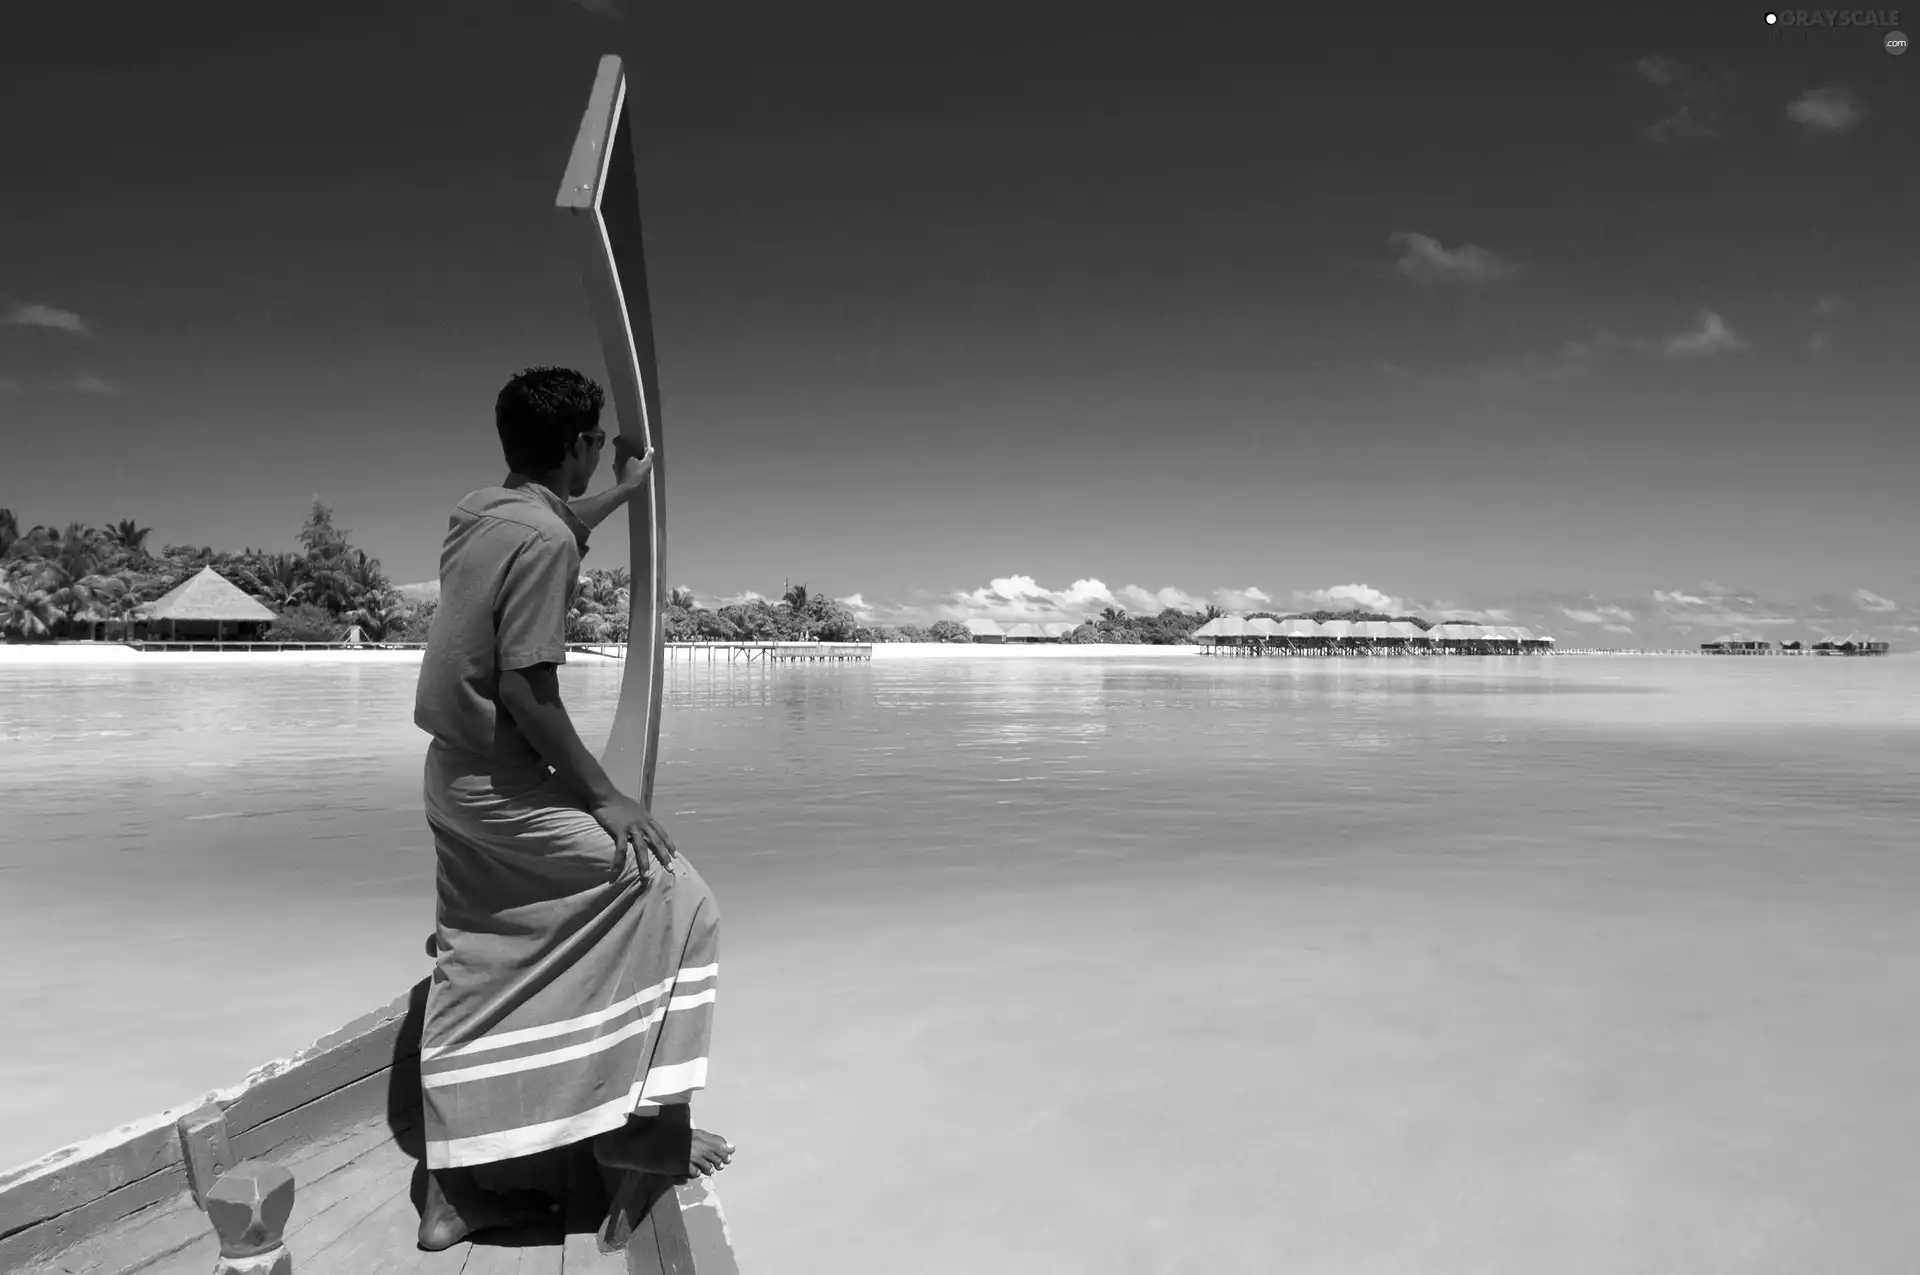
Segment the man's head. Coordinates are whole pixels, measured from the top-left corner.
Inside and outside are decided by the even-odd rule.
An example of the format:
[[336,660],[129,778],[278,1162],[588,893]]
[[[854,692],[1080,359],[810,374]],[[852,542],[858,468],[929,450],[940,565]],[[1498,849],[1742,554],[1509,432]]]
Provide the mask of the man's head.
[[542,367],[525,370],[511,379],[496,398],[495,418],[505,460],[511,470],[542,482],[565,499],[584,495],[599,461],[606,438],[598,423],[605,399],[603,390],[590,378],[566,368]]

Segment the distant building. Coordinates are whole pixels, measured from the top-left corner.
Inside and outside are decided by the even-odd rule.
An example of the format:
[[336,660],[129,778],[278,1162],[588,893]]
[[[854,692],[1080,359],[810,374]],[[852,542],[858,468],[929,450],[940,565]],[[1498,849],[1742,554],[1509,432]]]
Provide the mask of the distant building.
[[970,619],[964,622],[974,642],[1004,643],[1007,636],[999,624],[989,619]]
[[144,605],[136,611],[136,636],[161,640],[222,640],[230,636],[236,640],[258,639],[278,617],[273,611],[249,596],[208,566],[154,602]]
[[1770,641],[1730,638],[1701,644],[1701,649],[1704,653],[1734,655],[1763,655],[1772,653],[1773,645]]
[[1829,638],[1813,644],[1811,650],[1818,653],[1834,655],[1884,655],[1890,652],[1890,643],[1857,635],[1849,635],[1843,638]]

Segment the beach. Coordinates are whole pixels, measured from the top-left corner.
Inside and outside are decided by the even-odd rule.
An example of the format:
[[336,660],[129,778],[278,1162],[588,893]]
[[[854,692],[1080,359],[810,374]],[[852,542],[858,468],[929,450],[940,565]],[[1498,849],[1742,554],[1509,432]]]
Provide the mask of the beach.
[[[726,917],[713,1073],[695,1111],[742,1148],[719,1184],[744,1269],[791,1272],[924,1271],[1896,1271],[1919,1246],[1920,1102],[1911,1093],[1906,1009],[1920,993],[1920,873],[1909,848],[1920,792],[1920,663],[1908,660],[1177,660],[1134,656],[675,669],[668,679],[657,809],[715,889]],[[408,656],[352,652],[299,662],[226,655],[0,668],[0,804],[18,814],[0,834],[0,1005],[16,1028],[0,1074],[0,1161],[18,1162],[230,1084],[424,978],[433,898]],[[562,681],[590,743],[605,737],[620,666],[580,658]]]

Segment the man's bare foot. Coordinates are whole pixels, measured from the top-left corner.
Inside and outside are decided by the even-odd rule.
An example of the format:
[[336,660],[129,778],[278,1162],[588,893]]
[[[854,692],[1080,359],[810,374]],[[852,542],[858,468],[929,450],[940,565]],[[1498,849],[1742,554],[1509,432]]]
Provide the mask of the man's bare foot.
[[428,1172],[426,1199],[417,1235],[418,1246],[425,1251],[441,1251],[481,1231],[524,1226],[550,1220],[557,1209],[553,1201],[532,1192],[498,1195],[483,1191],[471,1181],[471,1176],[459,1170],[441,1170]]
[[596,1137],[593,1146],[596,1161],[607,1167],[682,1179],[715,1173],[727,1166],[736,1148],[722,1136],[692,1127],[685,1117],[678,1119],[664,1115],[630,1119],[625,1127]]

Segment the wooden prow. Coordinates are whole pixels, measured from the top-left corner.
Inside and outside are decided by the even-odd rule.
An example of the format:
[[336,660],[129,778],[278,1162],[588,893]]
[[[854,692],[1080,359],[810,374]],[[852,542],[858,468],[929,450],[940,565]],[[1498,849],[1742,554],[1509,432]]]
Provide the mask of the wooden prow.
[[618,56],[603,56],[556,202],[578,260],[599,339],[620,434],[639,453],[654,452],[646,489],[628,508],[631,566],[629,634],[621,691],[603,762],[614,783],[650,807],[657,759],[665,649],[663,623],[667,601],[664,492],[666,465],[641,223],[627,81]]

